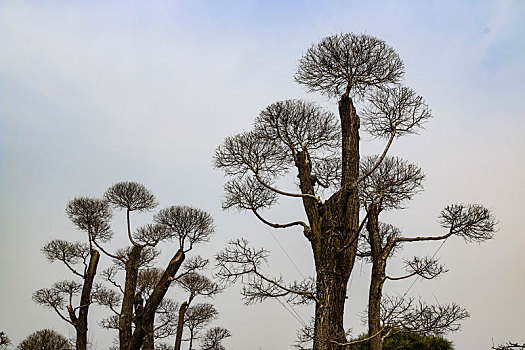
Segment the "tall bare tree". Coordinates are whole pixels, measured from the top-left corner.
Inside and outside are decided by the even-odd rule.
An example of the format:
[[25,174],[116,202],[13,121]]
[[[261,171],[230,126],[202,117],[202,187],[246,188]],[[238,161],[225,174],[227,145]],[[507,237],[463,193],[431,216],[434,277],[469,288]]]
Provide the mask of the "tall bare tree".
[[[153,194],[142,185],[134,182],[120,182],[110,187],[105,193],[104,198],[116,208],[125,211],[127,234],[130,246],[111,253],[101,246],[98,241],[94,239],[94,244],[103,252],[114,260],[116,266],[105,271],[104,277],[122,292],[121,302],[117,297],[103,298],[99,300],[116,311],[116,315],[107,322],[106,326],[118,329],[120,349],[137,350],[144,346],[144,341],[150,350],[153,346],[153,337],[155,316],[171,284],[177,277],[177,273],[183,264],[187,252],[191,250],[195,244],[208,241],[214,230],[213,220],[209,214],[196,208],[181,206],[173,206],[160,210],[153,218],[153,223],[138,228],[134,231],[131,226],[131,212],[138,211],[144,212],[153,210],[157,206],[157,202]],[[177,249],[166,267],[162,270],[155,273],[155,278],[150,281],[154,285],[148,285],[147,294],[145,288],[139,288],[139,275],[145,268],[149,268],[159,253],[156,249],[160,242],[177,242]],[[124,284],[119,284],[117,280],[117,274],[120,270],[124,270]],[[198,264],[198,260],[190,260],[188,265]],[[120,310],[114,308],[119,304]]]
[[61,261],[75,275],[81,278],[82,284],[73,280],[57,282],[51,287],[38,290],[33,294],[33,300],[37,303],[52,309],[65,321],[73,326],[76,331],[76,350],[87,350],[88,314],[89,308],[92,302],[92,296],[94,285],[94,281],[100,257],[99,251],[95,249],[93,244],[96,240],[105,242],[111,239],[110,222],[112,215],[109,205],[105,200],[80,197],[70,201],[66,208],[66,214],[78,229],[87,233],[88,244],[79,242],[70,242],[62,240],[52,240],[42,248],[42,252],[50,262]]
[[[430,117],[430,112],[423,99],[410,89],[398,85],[404,74],[403,63],[395,51],[382,40],[366,35],[338,34],[324,38],[307,50],[299,62],[295,80],[312,91],[317,91],[331,98],[337,98],[339,118],[313,103],[295,100],[278,101],[264,109],[255,121],[254,129],[228,138],[216,150],[214,161],[216,167],[224,170],[232,179],[225,184],[226,197],[223,206],[250,211],[265,224],[274,228],[301,227],[306,238],[310,243],[315,263],[315,299],[314,350],[339,350],[346,339],[343,323],[344,306],[347,298],[347,285],[356,257],[359,232],[364,223],[359,218],[358,186],[370,173],[359,174],[360,153],[359,148],[361,119],[358,115],[355,102],[360,102],[369,113],[363,114],[365,129],[373,136],[387,139],[384,152],[370,172],[374,171],[384,158],[394,138],[413,133]],[[261,211],[276,204],[279,197],[291,197],[300,200],[306,214],[306,220],[292,220],[287,223],[276,223],[264,217]],[[279,188],[276,180],[293,169],[298,179],[298,191]]]

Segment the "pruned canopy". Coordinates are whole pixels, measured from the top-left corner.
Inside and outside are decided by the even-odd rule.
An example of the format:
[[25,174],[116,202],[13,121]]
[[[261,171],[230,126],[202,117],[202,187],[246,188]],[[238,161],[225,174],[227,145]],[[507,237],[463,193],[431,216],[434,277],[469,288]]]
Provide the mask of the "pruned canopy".
[[82,197],[78,197],[68,202],[66,209],[66,215],[79,229],[88,233],[90,239],[96,239],[100,241],[108,241],[112,238],[112,233],[110,229],[110,222],[112,215],[111,209],[106,201],[101,199]]
[[138,183],[125,181],[117,183],[112,186],[105,192],[104,197],[105,199],[116,207],[122,209],[126,209],[130,211],[149,211],[155,208],[158,204],[152,192],[143,185]]
[[379,162],[379,156],[368,156],[361,159],[360,170],[361,174],[370,173],[359,185],[359,195],[363,206],[367,207],[371,204],[378,205],[379,210],[401,209],[406,201],[410,200],[414,195],[423,189],[422,183],[426,177],[421,169],[416,165],[397,157],[385,157],[379,165],[374,169],[372,168]]
[[187,240],[189,243],[189,250],[194,244],[208,241],[215,229],[211,215],[199,209],[186,206],[173,206],[160,210],[154,217],[154,223],[164,226],[171,236],[173,238],[178,239],[181,249],[184,249],[185,243]]
[[318,91],[329,97],[337,97],[343,94],[362,95],[369,87],[380,87],[385,85],[398,83],[404,75],[404,64],[394,49],[378,38],[363,34],[342,33],[326,37],[308,49],[299,62],[298,68],[295,78],[296,82],[304,85],[311,91]]
[[409,88],[397,86],[392,88],[377,89],[367,97],[367,103],[364,108],[362,114],[362,120],[365,130],[372,135],[378,137],[388,137],[394,133],[398,137],[404,135],[417,133],[418,129],[422,129],[424,124],[432,117],[430,109],[423,98],[417,95],[415,91]]
[[454,204],[446,207],[441,213],[439,217],[441,226],[448,229],[451,234],[457,235],[470,242],[471,241],[481,242],[492,238],[494,233],[497,222],[490,210],[479,204]]

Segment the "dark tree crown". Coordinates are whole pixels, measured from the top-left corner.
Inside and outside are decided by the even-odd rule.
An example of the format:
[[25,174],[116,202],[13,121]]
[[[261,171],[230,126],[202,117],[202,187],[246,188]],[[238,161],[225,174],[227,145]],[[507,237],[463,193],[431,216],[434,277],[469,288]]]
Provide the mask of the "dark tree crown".
[[363,95],[366,90],[372,87],[380,87],[390,84],[397,84],[402,78],[404,74],[404,64],[392,47],[388,46],[384,41],[369,35],[362,34],[358,35],[350,33],[327,36],[317,44],[309,48],[300,60],[295,78],[296,82],[305,85],[309,91],[318,91],[329,97],[337,97],[343,94],[350,95]]
[[119,182],[110,187],[104,194],[105,199],[117,208],[126,209],[130,211],[148,211],[154,209],[158,204],[152,192],[143,185],[135,182]]

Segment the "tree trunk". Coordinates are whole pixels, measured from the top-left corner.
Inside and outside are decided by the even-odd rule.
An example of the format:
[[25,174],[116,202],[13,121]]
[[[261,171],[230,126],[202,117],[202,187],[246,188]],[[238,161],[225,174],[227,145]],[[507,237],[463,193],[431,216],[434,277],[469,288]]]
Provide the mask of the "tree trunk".
[[[343,96],[339,102],[339,110],[342,132],[342,174],[340,190],[336,193],[323,204],[314,209],[310,199],[303,199],[312,232],[308,237],[313,248],[316,271],[316,292],[318,301],[316,305],[313,350],[338,350],[343,349],[346,338],[343,323],[344,308],[347,297],[347,285],[355,260],[356,255],[359,221],[359,204],[357,186],[357,181],[359,173],[359,120],[351,99]],[[302,175],[299,167],[301,183],[307,176]],[[301,191],[307,190],[301,186]]]
[[182,250],[178,250],[169,263],[150,296],[146,302],[142,316],[136,327],[128,347],[122,349],[136,350],[140,350],[141,346],[143,345],[146,334],[147,325],[154,319],[155,312],[165,295],[175,275],[185,259],[185,255]]
[[386,270],[386,259],[382,247],[382,241],[379,232],[379,226],[378,219],[379,213],[376,205],[372,204],[368,210],[367,230],[369,234],[372,260],[372,272],[369,292],[368,313],[368,333],[370,338],[369,343],[369,350],[382,350],[381,329],[380,311],[381,307],[382,291]]
[[188,304],[185,300],[181,305],[179,311],[177,329],[176,338],[175,343],[174,350],[180,350],[182,340],[182,336],[184,321],[184,316],[188,306]]
[[75,327],[77,335],[76,340],[76,350],[87,350],[88,315],[89,308],[91,301],[91,294],[94,280],[100,256],[100,254],[97,250],[91,249],[90,254],[90,259],[87,270],[85,274],[82,292],[81,294],[79,310],[79,315],[75,323]]
[[124,295],[122,300],[121,311],[119,318],[119,335],[120,349],[128,349],[132,336],[133,309],[136,290],[140,258],[142,251],[142,247],[138,246],[132,246],[131,250],[125,265],[125,282]]
[[143,347],[142,345],[142,350],[154,350],[154,319],[153,319],[147,324],[145,324],[146,330],[146,334],[144,340]]

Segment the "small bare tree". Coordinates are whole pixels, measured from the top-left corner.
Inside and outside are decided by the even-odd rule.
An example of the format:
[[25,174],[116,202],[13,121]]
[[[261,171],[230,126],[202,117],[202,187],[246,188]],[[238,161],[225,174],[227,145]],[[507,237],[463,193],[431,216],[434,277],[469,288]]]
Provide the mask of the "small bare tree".
[[212,297],[223,290],[218,284],[217,284],[205,276],[196,272],[192,272],[180,277],[177,281],[184,291],[188,293],[188,298],[180,305],[178,317],[176,336],[174,350],[180,350],[182,339],[182,335],[184,324],[186,320],[185,315],[193,300],[198,296]]
[[36,350],[34,349],[43,350],[73,350],[74,347],[69,340],[59,333],[53,330],[49,329],[43,329],[45,330],[40,330],[33,333],[23,340],[17,347],[18,350]]
[[202,338],[201,343],[201,350],[225,350],[225,348],[222,344],[223,340],[231,336],[231,333],[227,329],[219,327],[212,327],[206,332]]
[[42,252],[50,262],[60,261],[75,275],[81,278],[82,284],[73,280],[57,282],[51,287],[38,290],[33,294],[33,300],[37,303],[52,309],[65,321],[73,326],[76,331],[76,350],[87,350],[88,312],[91,304],[95,277],[100,256],[99,251],[95,249],[93,244],[96,240],[104,242],[112,238],[109,224],[112,214],[107,202],[99,199],[80,197],[69,202],[66,208],[66,214],[78,229],[87,233],[88,244],[77,242],[70,242],[62,240],[52,240],[42,248]]
[[193,305],[187,308],[184,318],[184,326],[188,329],[189,337],[185,340],[189,341],[189,349],[193,350],[193,341],[199,337],[199,333],[215,319],[218,317],[218,312],[212,304],[206,303],[201,303]]
[[475,241],[479,242],[492,238],[495,230],[495,219],[489,210],[480,205],[471,205],[457,204],[446,207],[441,213],[439,218],[441,225],[447,232],[441,235],[414,237],[403,237],[397,228],[379,221],[380,214],[384,211],[403,208],[406,202],[422,189],[423,174],[420,168],[399,158],[387,157],[377,166],[377,157],[366,157],[361,163],[361,172],[370,174],[360,185],[360,200],[366,211],[366,228],[358,249],[358,255],[369,260],[372,264],[368,309],[369,346],[371,350],[380,350],[385,338],[397,332],[413,332],[441,334],[446,331],[458,330],[458,322],[469,315],[455,304],[448,305],[428,306],[420,303],[413,307],[413,300],[393,299],[383,302],[382,291],[385,280],[401,280],[416,276],[432,280],[447,271],[434,257],[414,257],[404,262],[408,274],[401,276],[390,276],[386,274],[388,260],[396,249],[406,242],[415,242],[444,240],[454,235],[461,237],[466,241]]

